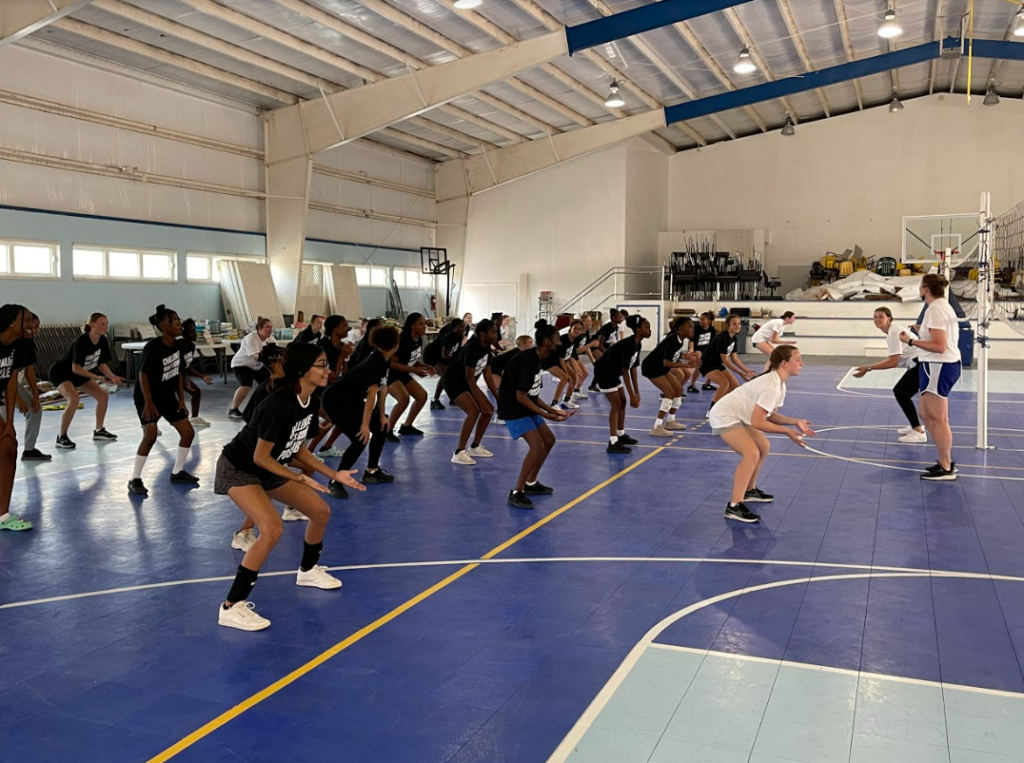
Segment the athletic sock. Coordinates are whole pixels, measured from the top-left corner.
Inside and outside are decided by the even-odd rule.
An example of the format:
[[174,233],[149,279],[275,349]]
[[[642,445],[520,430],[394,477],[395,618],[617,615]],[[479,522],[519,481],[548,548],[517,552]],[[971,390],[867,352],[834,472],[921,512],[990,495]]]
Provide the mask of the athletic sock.
[[455,451],[455,455],[459,455],[458,454],[464,451],[463,450],[462,448],[457,448]]
[[475,449],[480,447],[480,442],[473,442],[471,445],[472,448]]
[[620,437],[621,437],[626,434],[624,430],[618,430],[617,432],[617,436]]
[[141,478],[148,456],[135,455],[134,466],[132,476],[133,480]]
[[618,441],[618,436],[614,435],[613,435],[609,437],[610,441],[610,444],[615,445]]
[[301,572],[307,572],[313,568],[319,560],[323,546],[322,542],[315,544],[310,544],[304,541],[303,546],[303,553],[300,568]]
[[552,400],[551,405],[553,407],[557,407],[559,402],[557,398],[557,397]]
[[535,481],[528,481],[525,483],[527,486],[531,486],[531,487],[537,484],[537,483],[536,479]]
[[655,427],[658,427],[663,426],[664,422],[663,418],[657,417],[656,416],[655,423]]
[[236,573],[235,578],[228,595],[226,601],[234,604],[247,599],[256,582],[259,572],[244,567],[240,565]]
[[186,461],[190,452],[190,447],[183,447],[179,446],[177,449],[177,453],[174,466],[171,474],[176,474],[182,471]]

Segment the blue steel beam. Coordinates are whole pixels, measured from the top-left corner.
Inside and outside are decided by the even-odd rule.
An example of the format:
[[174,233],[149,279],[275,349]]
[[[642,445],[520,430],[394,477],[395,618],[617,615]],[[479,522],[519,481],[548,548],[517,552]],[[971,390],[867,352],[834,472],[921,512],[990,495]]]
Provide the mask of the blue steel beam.
[[600,19],[565,28],[569,54],[644,32],[667,26],[728,8],[744,4],[752,0],[663,0]]
[[[799,93],[933,60],[939,57],[941,49],[937,41],[801,75],[671,106],[664,108],[667,125]],[[974,40],[973,55],[977,58],[1024,60],[1024,44],[997,40]],[[942,42],[942,48],[960,47],[960,39],[948,38]]]

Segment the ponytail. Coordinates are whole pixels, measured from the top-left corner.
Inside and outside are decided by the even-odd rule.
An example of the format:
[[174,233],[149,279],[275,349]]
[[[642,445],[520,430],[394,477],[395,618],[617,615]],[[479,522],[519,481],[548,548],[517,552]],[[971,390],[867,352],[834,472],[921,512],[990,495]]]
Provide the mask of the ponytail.
[[540,346],[544,339],[554,334],[558,333],[556,328],[543,319],[539,319],[535,324],[535,331],[534,340],[536,345]]
[[798,351],[796,347],[792,345],[782,344],[775,347],[772,351],[769,362],[769,371],[777,370],[782,363],[791,360],[794,354]]

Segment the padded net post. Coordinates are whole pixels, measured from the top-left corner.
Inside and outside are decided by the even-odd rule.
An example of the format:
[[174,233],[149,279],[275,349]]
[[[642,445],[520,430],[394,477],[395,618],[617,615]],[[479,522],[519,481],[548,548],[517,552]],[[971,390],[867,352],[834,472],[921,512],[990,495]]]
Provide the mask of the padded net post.
[[979,220],[978,280],[977,305],[978,309],[976,342],[977,346],[977,426],[976,449],[989,449],[988,436],[988,364],[989,328],[992,317],[992,297],[994,285],[994,277],[990,254],[991,228],[995,221],[990,212],[991,206],[990,192],[981,193]]

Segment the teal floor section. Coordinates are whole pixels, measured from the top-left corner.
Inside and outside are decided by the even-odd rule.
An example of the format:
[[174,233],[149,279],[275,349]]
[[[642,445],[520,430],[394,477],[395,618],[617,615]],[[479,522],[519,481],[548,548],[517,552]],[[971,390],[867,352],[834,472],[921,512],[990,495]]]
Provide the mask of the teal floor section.
[[1024,760],[1024,695],[946,686],[940,684],[694,650],[652,645],[644,652],[619,686],[612,688],[610,699],[590,725],[575,731],[583,735],[564,759],[569,763],[863,763],[879,761],[906,763],[1007,763]]

